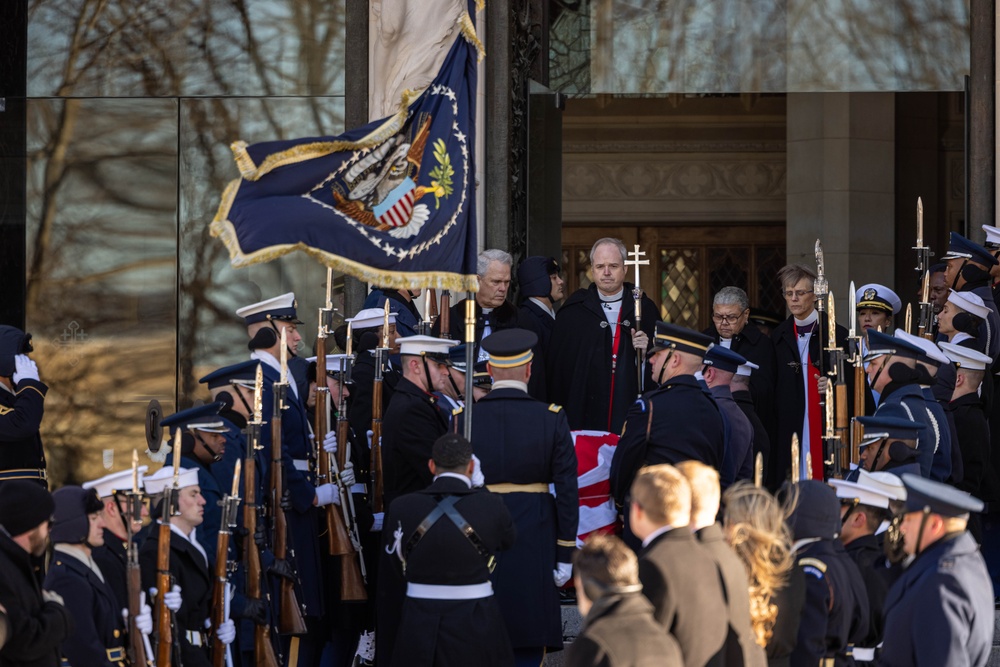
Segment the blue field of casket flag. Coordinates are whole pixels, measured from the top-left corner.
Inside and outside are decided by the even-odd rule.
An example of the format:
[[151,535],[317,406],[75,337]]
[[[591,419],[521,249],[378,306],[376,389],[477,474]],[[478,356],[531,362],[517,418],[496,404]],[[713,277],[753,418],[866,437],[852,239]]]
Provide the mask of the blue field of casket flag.
[[467,15],[466,28],[459,33],[434,81],[413,100],[405,100],[398,114],[333,137],[318,137],[253,144],[235,143],[233,149],[242,177],[228,184],[210,231],[227,245],[234,267],[260,263],[297,250],[308,253],[329,267],[381,286],[399,289],[425,287],[459,290],[476,290],[475,178],[473,161],[476,77],[479,44]]

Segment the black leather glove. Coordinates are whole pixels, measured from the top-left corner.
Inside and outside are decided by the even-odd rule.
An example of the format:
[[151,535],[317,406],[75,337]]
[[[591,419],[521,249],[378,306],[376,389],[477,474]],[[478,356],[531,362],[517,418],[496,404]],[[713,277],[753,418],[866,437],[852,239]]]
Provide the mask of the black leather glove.
[[247,599],[240,618],[251,620],[255,625],[263,626],[267,624],[268,614],[266,601],[259,599]]
[[280,503],[281,508],[286,512],[290,512],[293,508],[290,498],[290,492],[286,487],[283,491]]
[[259,550],[265,550],[267,543],[267,531],[261,523],[258,523],[255,529],[253,539],[255,544]]
[[267,569],[268,573],[274,576],[294,581],[296,580],[296,575],[289,561],[287,560],[275,560],[272,565]]

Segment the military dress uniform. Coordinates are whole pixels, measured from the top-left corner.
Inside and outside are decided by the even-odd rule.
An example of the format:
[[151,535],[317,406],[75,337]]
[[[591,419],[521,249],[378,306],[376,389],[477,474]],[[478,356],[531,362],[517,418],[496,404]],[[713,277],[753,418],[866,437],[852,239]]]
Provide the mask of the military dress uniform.
[[[737,404],[728,383],[712,386],[710,391],[725,419],[727,436],[724,460],[720,473],[720,483],[723,491],[737,480],[750,480],[753,476],[753,443],[754,437],[753,426]],[[706,352],[704,360],[706,366],[716,368],[722,371],[734,374],[747,360],[736,352],[722,346],[714,345]]]
[[[0,482],[12,479],[29,479],[47,487],[46,462],[39,430],[44,411],[44,402],[48,387],[38,379],[23,377],[14,386],[13,391],[0,383]],[[15,327],[4,325],[0,327],[0,376],[11,377],[15,374],[15,357],[30,348],[30,336]]]
[[[975,392],[964,394],[951,400],[948,407],[953,417],[963,462],[963,480],[956,487],[979,497],[980,488],[988,469],[991,455],[990,446],[990,428],[985,408],[980,395]],[[987,355],[961,346],[944,342],[939,345],[953,362],[963,368],[985,372],[992,362]]]
[[[489,579],[489,563],[494,554],[514,545],[516,531],[510,514],[499,497],[480,488],[472,488],[467,477],[446,472],[436,478],[428,488],[396,499],[387,511],[384,532],[386,557],[397,575],[406,578],[406,596],[402,606],[402,617],[390,665],[404,667],[465,667],[471,665],[486,667],[507,667],[513,663],[512,650],[504,629],[504,622]],[[380,656],[380,663],[389,656]]]

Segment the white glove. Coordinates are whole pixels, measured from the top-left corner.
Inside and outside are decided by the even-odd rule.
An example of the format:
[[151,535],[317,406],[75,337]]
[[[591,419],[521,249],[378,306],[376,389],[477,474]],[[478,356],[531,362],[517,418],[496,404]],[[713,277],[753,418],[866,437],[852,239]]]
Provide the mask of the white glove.
[[47,590],[42,591],[43,596],[43,600],[47,602],[54,602],[59,604],[65,606],[65,602],[61,595],[53,591]]
[[315,488],[316,506],[322,507],[331,504],[340,505],[340,498],[339,489],[336,484],[328,483],[319,486]]
[[367,443],[370,451],[372,444],[373,431],[369,429],[366,433]]
[[553,572],[554,581],[556,586],[560,588],[566,584],[570,579],[572,575],[572,565],[569,563],[557,563],[557,567]]
[[[164,604],[171,612],[176,612],[180,609],[182,601],[181,594],[181,587],[178,585],[174,585],[171,590],[164,595]],[[150,596],[155,597],[158,593],[158,588],[150,588]]]
[[471,481],[473,487],[483,487],[485,484],[485,478],[481,466],[481,462],[476,455],[472,455],[472,460],[474,464]]
[[348,461],[340,472],[340,479],[346,488],[354,485],[356,481],[353,464],[352,462]]
[[324,438],[323,443],[323,448],[329,455],[333,455],[338,451],[338,447],[336,431],[329,431]]
[[380,512],[378,513],[374,513],[373,516],[374,521],[370,532],[380,532],[382,528],[384,520],[384,512]]
[[[140,591],[140,612],[135,616],[134,621],[136,627],[139,632],[146,635],[150,635],[153,630],[152,609],[146,602],[146,595],[144,591]],[[128,623],[128,608],[122,610],[123,619]]]
[[36,363],[25,354],[15,355],[15,371],[12,378],[15,385],[22,379],[28,379],[39,380],[39,375]]
[[223,644],[228,646],[230,644],[234,641],[236,634],[235,625],[232,619],[228,619],[216,629],[216,637]]

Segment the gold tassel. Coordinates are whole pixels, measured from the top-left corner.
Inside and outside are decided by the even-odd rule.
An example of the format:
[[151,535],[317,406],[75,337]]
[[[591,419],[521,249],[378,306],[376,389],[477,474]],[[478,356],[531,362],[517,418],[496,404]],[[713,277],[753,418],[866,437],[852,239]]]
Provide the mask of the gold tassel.
[[[476,30],[471,18],[466,11],[459,18],[459,23],[463,37],[471,44],[475,47],[478,53],[477,62],[482,60],[486,54],[484,47],[477,35]],[[476,3],[479,10],[483,9]]]

